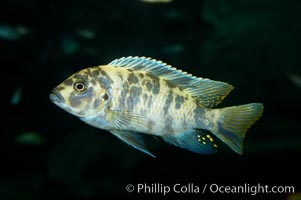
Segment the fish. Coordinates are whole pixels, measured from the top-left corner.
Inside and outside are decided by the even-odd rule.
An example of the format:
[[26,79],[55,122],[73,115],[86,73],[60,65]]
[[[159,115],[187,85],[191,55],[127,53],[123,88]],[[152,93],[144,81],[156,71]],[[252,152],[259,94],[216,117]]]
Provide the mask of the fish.
[[96,35],[95,32],[91,31],[93,30],[87,29],[78,29],[76,32],[78,36],[79,36],[86,39],[94,39]]
[[13,94],[11,98],[11,104],[15,106],[19,104],[21,100],[22,92],[22,88],[19,84],[19,86],[17,86],[13,92]]
[[24,36],[28,34],[30,32],[28,28],[27,27],[19,26],[15,26],[4,24],[0,24],[0,39],[11,41],[20,39]]
[[39,133],[31,131],[30,131],[23,133],[17,136],[16,135],[15,141],[22,144],[33,145],[42,145],[45,141],[45,140]]
[[235,152],[241,155],[243,151],[243,142],[247,130],[262,116],[264,107],[262,103],[252,103],[222,108],[215,107],[235,88],[230,84],[205,78],[201,78],[175,68],[161,61],[146,57],[134,57],[130,56],[116,59],[106,65],[89,67],[76,72],[52,90],[50,100],[60,108],[76,116],[84,122],[94,127],[108,131],[127,144],[155,158],[146,146],[143,136],[145,134],[161,137],[166,143],[200,154],[211,154],[217,152],[219,148],[218,141],[227,145]]

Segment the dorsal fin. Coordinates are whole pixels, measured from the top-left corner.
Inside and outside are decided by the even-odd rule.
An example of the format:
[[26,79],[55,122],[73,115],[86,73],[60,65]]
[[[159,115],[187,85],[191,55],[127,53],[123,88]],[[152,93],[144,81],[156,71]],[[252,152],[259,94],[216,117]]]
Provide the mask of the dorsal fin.
[[231,85],[223,82],[215,81],[208,79],[200,78],[187,73],[173,67],[161,61],[158,61],[154,59],[143,57],[133,57],[123,57],[119,59],[116,59],[109,63],[108,65],[116,66],[139,71],[143,71],[155,76],[161,77],[167,81],[175,85],[180,87],[185,90],[200,101],[200,106],[211,108],[215,106],[221,102],[224,98],[233,88]]

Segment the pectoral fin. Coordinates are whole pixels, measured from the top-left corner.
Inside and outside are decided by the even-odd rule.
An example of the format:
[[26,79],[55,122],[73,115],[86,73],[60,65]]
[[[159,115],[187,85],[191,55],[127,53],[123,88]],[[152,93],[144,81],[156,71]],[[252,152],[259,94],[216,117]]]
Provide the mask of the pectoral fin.
[[155,158],[155,156],[151,153],[148,150],[143,139],[142,135],[136,132],[125,131],[117,130],[111,130],[110,132],[129,145],[151,156]]
[[148,127],[149,120],[143,115],[133,113],[124,111],[116,110],[112,110],[111,113],[111,117],[112,123],[114,123],[115,128],[118,129],[122,129],[127,128],[130,126],[135,128],[139,128],[139,127],[143,128]]

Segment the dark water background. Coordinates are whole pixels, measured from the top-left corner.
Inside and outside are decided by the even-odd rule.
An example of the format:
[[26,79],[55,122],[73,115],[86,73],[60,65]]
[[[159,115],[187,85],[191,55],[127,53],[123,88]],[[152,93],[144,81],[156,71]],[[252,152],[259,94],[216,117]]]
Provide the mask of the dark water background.
[[[215,183],[221,185],[242,185],[246,183],[252,185],[293,185],[300,193],[301,111],[301,26],[300,1],[260,0],[249,1],[239,0],[232,1],[222,0],[175,0],[168,4],[150,4],[137,0],[114,0],[58,1],[54,0],[36,1],[13,0],[0,2],[0,36],[1,86],[0,111],[2,116],[0,139],[0,199],[103,199],[122,196],[128,199],[144,197],[144,195],[126,192],[125,185],[132,184],[145,183],[149,185],[156,183],[168,185],[193,183],[198,186]],[[248,131],[244,146],[244,156],[239,156],[224,146],[217,155],[200,155],[171,146],[159,140],[146,136],[150,149],[158,157],[154,159],[126,145],[107,132],[90,127],[71,115],[63,111],[50,102],[49,95],[53,87],[77,70],[87,67],[109,63],[113,59],[129,55],[136,56],[149,56],[166,62],[174,66],[198,76],[226,82],[235,86],[235,90],[229,95],[219,107],[223,107],[261,101],[265,107],[264,116]],[[176,195],[174,199],[184,198],[207,199],[225,198],[236,199],[290,199],[289,194],[268,194],[252,196],[248,194],[238,196],[231,194],[188,194]],[[162,199],[163,194],[146,195],[146,197]]]

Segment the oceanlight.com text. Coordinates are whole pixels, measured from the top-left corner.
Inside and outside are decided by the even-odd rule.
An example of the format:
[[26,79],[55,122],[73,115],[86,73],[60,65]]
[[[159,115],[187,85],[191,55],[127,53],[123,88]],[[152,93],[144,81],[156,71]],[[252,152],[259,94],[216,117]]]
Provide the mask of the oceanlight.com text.
[[147,194],[160,194],[164,195],[172,193],[175,194],[203,194],[207,193],[214,194],[241,194],[252,195],[252,196],[260,194],[290,194],[295,192],[295,186],[285,186],[277,185],[279,186],[274,186],[263,184],[257,183],[259,184],[249,184],[247,183],[239,185],[222,185],[214,183],[208,184],[200,184],[190,183],[182,184],[178,183],[171,185],[159,183],[140,183],[136,184],[129,184],[126,186],[126,190],[128,193]]
[[263,185],[259,183],[257,185],[253,185],[245,183],[244,185],[231,185],[233,186],[226,185],[210,184],[208,190],[209,188],[210,193],[217,193],[224,194],[222,193],[231,194],[248,194],[252,195],[263,194],[278,194],[287,193],[287,194],[296,192],[294,186],[275,186]]

